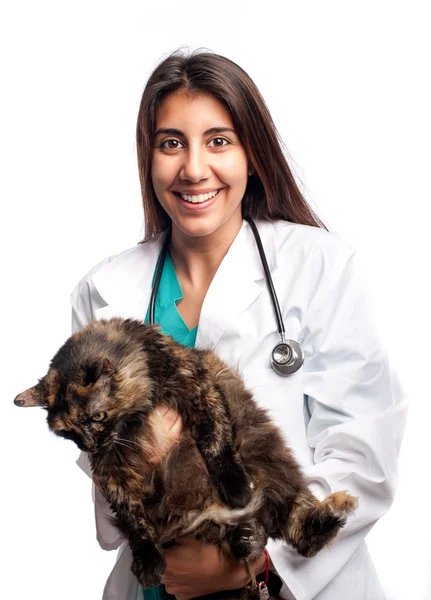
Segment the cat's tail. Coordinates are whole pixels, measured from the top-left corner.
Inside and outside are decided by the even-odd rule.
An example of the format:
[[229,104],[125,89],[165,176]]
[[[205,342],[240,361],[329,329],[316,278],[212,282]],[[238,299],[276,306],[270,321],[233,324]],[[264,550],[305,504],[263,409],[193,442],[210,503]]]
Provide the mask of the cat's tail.
[[243,508],[233,509],[223,506],[212,506],[203,511],[189,511],[187,518],[189,524],[182,534],[185,535],[196,531],[201,524],[206,521],[211,521],[216,523],[221,526],[233,526],[243,521],[254,517],[264,503],[264,493],[259,489],[253,491],[251,501]]
[[358,504],[357,499],[345,491],[335,492],[321,502],[308,490],[299,493],[296,498],[288,520],[285,537],[287,541],[293,545],[303,557],[312,557],[337,535],[340,529],[345,525],[348,515],[354,511]]

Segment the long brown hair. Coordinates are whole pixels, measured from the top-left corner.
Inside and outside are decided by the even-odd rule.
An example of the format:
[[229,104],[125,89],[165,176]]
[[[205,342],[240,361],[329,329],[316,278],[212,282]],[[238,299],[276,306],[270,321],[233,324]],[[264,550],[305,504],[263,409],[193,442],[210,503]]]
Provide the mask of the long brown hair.
[[152,73],[143,92],[137,122],[137,145],[138,165],[143,201],[145,225],[145,242],[168,227],[170,223],[170,218],[157,199],[151,182],[151,165],[154,142],[156,112],[164,96],[170,92],[182,90],[188,93],[203,93],[210,94],[224,104],[230,110],[235,128],[249,160],[255,171],[249,178],[242,204],[243,217],[267,220],[283,220],[328,229],[313,211],[299,190],[283,151],[284,146],[271,117],[268,109],[257,87],[245,71],[234,62],[220,55],[206,51],[195,50],[188,54],[181,49],[174,52],[160,63]]

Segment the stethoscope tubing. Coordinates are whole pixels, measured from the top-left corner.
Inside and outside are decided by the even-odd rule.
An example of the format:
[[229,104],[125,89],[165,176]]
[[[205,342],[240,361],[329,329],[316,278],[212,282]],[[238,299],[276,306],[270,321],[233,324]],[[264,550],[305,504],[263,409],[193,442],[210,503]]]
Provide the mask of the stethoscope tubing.
[[[254,222],[250,217],[244,218],[249,224],[255,238],[256,243],[265,275],[266,282],[273,306],[277,323],[278,332],[282,340],[276,344],[271,354],[270,363],[275,372],[282,376],[286,376],[296,372],[302,366],[304,359],[304,355],[300,344],[294,340],[285,339],[285,329],[278,300],[260,236],[256,226]],[[150,299],[149,312],[149,323],[154,325],[155,319],[155,303],[163,269],[171,240],[172,228],[170,227],[167,232],[161,251],[158,262],[152,290]]]
[[165,239],[160,253],[153,285],[150,299],[149,310],[149,323],[154,325],[155,319],[155,303],[158,290],[162,273],[169,247],[171,239],[171,235],[172,231],[171,226],[167,231]]
[[266,281],[273,305],[277,322],[278,331],[281,337],[282,341],[284,341],[285,335],[285,329],[277,296],[275,290],[270,270],[268,265],[260,236],[254,221],[250,218],[244,218],[249,224],[253,232],[263,267],[265,274]]

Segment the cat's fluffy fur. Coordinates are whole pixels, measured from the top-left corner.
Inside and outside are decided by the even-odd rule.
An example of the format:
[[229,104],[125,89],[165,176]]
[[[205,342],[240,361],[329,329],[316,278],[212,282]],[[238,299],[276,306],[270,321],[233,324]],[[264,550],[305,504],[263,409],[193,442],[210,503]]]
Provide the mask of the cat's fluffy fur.
[[[163,546],[181,535],[193,533],[205,541],[218,544],[241,561],[252,561],[261,555],[268,537],[285,540],[306,557],[311,557],[336,535],[357,502],[346,492],[336,492],[320,503],[311,493],[292,453],[264,409],[259,408],[238,374],[221,361],[213,352],[188,348],[177,343],[154,326],[148,326],[135,320],[115,318],[107,321],[93,321],[69,338],[53,358],[48,372],[37,385],[16,397],[15,403],[22,406],[42,406],[48,410],[48,425],[54,433],[72,440],[88,454],[93,471],[117,518],[118,525],[128,536],[133,555],[132,571],[146,587],[158,584],[165,567]],[[161,463],[155,466],[151,461],[155,449],[164,447],[157,416],[162,405],[175,408],[183,418],[183,430],[179,440]]]

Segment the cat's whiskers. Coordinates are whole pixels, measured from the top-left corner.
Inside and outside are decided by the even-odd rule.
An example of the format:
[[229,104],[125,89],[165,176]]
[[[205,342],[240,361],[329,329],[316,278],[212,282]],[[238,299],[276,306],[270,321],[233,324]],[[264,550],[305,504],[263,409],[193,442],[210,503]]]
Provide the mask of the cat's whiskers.
[[223,369],[218,372],[215,376],[216,377],[218,377],[223,373],[229,370],[229,367],[227,367]]
[[[119,441],[117,438],[114,442],[114,446],[115,445],[123,446],[133,451],[136,451],[136,448],[126,443],[123,442],[125,441]],[[135,446],[137,446],[136,443]]]
[[138,443],[133,441],[134,440],[126,439],[117,437],[114,439],[125,442],[132,444],[135,444],[133,445],[138,446]]

